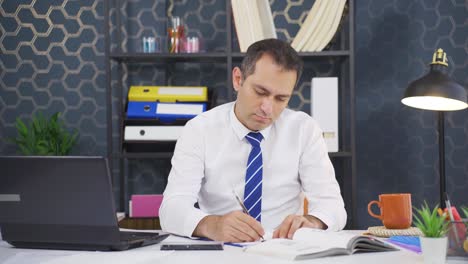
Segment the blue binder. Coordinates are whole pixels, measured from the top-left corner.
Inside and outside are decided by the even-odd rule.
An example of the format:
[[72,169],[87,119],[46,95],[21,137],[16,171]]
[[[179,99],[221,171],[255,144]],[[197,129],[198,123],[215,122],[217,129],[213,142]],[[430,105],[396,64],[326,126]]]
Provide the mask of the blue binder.
[[203,112],[206,111],[206,103],[170,103],[148,102],[137,102],[129,101],[127,109],[127,118],[132,119],[158,119],[164,122],[171,122],[177,119],[190,119]]

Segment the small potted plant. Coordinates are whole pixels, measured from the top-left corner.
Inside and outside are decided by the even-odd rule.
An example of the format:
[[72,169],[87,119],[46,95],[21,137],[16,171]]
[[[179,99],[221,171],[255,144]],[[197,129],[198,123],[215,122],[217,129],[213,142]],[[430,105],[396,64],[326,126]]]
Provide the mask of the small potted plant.
[[439,216],[437,210],[439,205],[437,205],[431,210],[425,201],[421,207],[422,208],[415,208],[414,219],[415,226],[420,229],[424,236],[420,238],[422,252],[424,259],[424,263],[428,264],[445,263],[447,252],[447,246],[448,240],[446,235],[449,228],[449,222],[445,220],[445,215]]
[[19,118],[16,119],[16,126],[18,134],[16,138],[11,139],[17,146],[19,152],[23,155],[63,156],[68,155],[75,144],[76,144],[78,133],[76,129],[72,135],[66,128],[65,130],[65,124],[59,118],[60,114],[58,111],[48,119],[45,118],[42,113],[33,116],[32,121],[27,125]]

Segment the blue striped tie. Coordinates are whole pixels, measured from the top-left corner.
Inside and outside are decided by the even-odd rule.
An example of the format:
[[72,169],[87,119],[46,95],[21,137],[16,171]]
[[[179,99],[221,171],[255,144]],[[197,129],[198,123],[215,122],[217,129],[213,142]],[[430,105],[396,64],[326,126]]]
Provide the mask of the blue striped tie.
[[244,203],[250,215],[258,221],[261,222],[261,208],[262,186],[262,166],[263,168],[262,155],[260,145],[260,143],[263,138],[262,134],[258,133],[250,132],[246,137],[252,146],[252,148],[248,158],[246,174],[245,182],[246,181],[244,193]]

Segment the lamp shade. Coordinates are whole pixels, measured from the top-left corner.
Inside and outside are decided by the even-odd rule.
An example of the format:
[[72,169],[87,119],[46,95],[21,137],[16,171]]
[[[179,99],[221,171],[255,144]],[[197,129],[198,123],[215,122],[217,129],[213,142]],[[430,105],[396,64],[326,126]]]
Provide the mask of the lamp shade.
[[403,98],[400,102],[411,107],[429,110],[440,111],[454,111],[468,108],[468,96],[465,88],[451,79],[445,72],[448,65],[446,61],[446,55],[442,49],[438,49],[434,55],[433,63],[431,63],[429,73],[421,78],[411,82],[406,90]]

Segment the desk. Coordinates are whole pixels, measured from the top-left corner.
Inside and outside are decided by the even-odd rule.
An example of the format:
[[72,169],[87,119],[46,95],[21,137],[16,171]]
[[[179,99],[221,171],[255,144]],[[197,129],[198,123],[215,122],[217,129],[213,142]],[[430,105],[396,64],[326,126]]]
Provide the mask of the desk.
[[[358,263],[401,264],[412,264],[423,263],[422,256],[404,250],[393,252],[369,253],[347,256],[340,256],[300,261],[286,261],[276,258],[245,253],[241,248],[226,245],[224,251],[159,251],[160,245],[159,244],[122,252],[91,252],[52,250],[19,249],[12,247],[4,241],[0,241],[0,263],[5,264],[36,263],[46,263],[50,261],[54,263],[108,263],[116,264],[143,263],[174,264],[206,264],[210,263],[243,264],[255,264],[266,263],[270,264],[291,263],[301,264],[310,263],[347,263],[351,264]],[[189,239],[171,236],[164,241],[169,242],[179,242],[186,241]],[[450,264],[467,263],[462,261],[449,260]],[[350,232],[360,232],[358,231],[347,231]]]
[[152,218],[147,217],[149,218],[125,218],[121,220],[120,220],[118,224],[120,228],[134,229],[143,230],[150,230],[161,229],[160,225],[160,221],[159,217],[150,217]]

